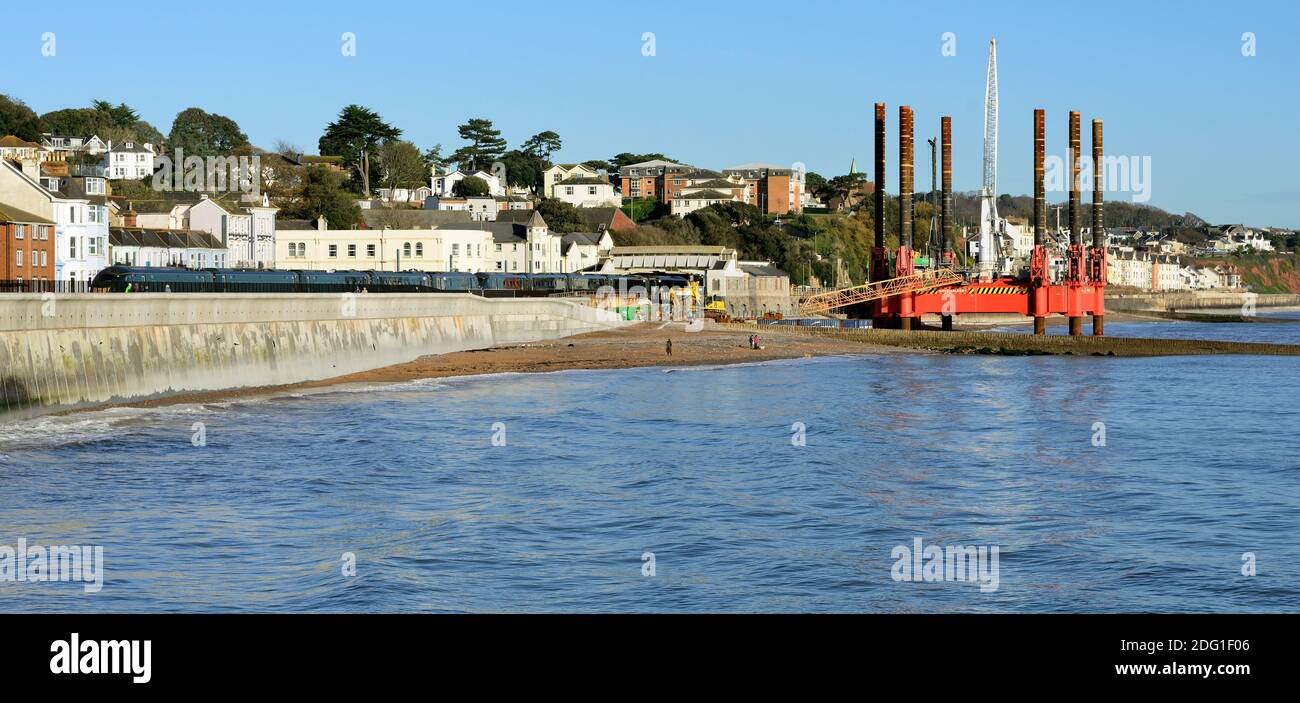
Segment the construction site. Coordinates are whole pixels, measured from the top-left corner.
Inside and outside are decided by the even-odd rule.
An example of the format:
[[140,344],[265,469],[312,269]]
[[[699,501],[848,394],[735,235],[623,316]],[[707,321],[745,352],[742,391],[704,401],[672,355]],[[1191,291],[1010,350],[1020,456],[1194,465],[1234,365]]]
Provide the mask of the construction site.
[[[1082,336],[1085,317],[1091,317],[1093,336],[1105,335],[1106,251],[1103,196],[1103,122],[1092,119],[1092,201],[1087,216],[1092,242],[1084,241],[1085,213],[1081,198],[1081,114],[1073,111],[1068,114],[1069,186],[1068,208],[1070,243],[1063,256],[1049,243],[1045,184],[1046,110],[1034,109],[1034,201],[1033,216],[1034,248],[1028,262],[1020,262],[1008,255],[1006,223],[998,217],[996,206],[998,100],[997,95],[996,44],[991,41],[985,99],[983,180],[980,192],[981,218],[975,263],[961,268],[949,233],[952,227],[952,118],[940,117],[941,201],[937,233],[920,242],[913,229],[914,157],[914,113],[908,105],[898,107],[898,149],[899,247],[891,252],[886,246],[885,190],[879,186],[873,191],[874,241],[869,282],[807,296],[799,304],[800,315],[845,314],[848,318],[869,319],[874,329],[919,330],[924,315],[938,315],[943,330],[953,330],[954,318],[964,315],[1017,315],[1032,319],[1035,334],[1045,335],[1049,316],[1065,316],[1070,336]],[[877,185],[887,182],[887,106],[877,102],[874,117],[874,175]]]

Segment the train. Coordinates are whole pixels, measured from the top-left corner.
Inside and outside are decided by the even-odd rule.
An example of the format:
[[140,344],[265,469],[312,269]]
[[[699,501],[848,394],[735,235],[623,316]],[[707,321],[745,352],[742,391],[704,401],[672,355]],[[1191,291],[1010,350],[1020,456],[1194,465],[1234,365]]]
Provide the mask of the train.
[[297,270],[137,267],[114,265],[101,270],[90,284],[91,290],[98,292],[307,293],[371,292],[376,293],[473,293],[489,297],[537,297],[574,292],[596,292],[605,286],[617,291],[630,291],[638,287],[648,292],[655,287],[689,289],[690,278],[680,275],[616,275],[596,273],[545,273],[380,271],[370,270]]

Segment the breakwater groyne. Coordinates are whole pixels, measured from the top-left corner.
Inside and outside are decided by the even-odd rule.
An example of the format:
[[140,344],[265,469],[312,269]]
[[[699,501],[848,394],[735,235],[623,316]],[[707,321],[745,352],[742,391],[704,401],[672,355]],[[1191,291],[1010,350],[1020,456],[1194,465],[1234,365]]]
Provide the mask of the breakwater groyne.
[[414,360],[420,356],[557,338],[624,325],[611,313],[566,300],[539,298],[487,298],[466,294],[101,294],[63,295],[19,294],[0,296],[0,421],[93,405],[186,392],[288,384],[334,377]]

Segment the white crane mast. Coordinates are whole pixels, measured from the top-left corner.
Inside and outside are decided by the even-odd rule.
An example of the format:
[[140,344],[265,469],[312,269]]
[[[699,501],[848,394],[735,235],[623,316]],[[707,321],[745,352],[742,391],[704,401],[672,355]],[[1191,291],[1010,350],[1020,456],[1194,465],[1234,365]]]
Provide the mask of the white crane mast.
[[980,280],[987,281],[993,278],[1000,249],[1001,229],[996,207],[998,116],[998,98],[996,56],[996,39],[990,40],[985,99],[984,131],[983,180],[980,196],[981,206],[980,231],[977,272]]

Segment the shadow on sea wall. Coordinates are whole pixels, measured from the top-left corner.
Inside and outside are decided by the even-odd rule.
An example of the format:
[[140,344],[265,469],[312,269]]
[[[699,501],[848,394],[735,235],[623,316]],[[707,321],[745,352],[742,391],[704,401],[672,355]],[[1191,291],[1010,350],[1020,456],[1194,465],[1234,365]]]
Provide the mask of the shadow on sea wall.
[[77,407],[193,391],[287,384],[333,377],[410,361],[426,355],[557,338],[621,325],[610,313],[567,301],[548,299],[488,299],[466,294],[366,294],[362,295],[294,294],[161,294],[48,296],[10,295],[0,298],[0,422]]

